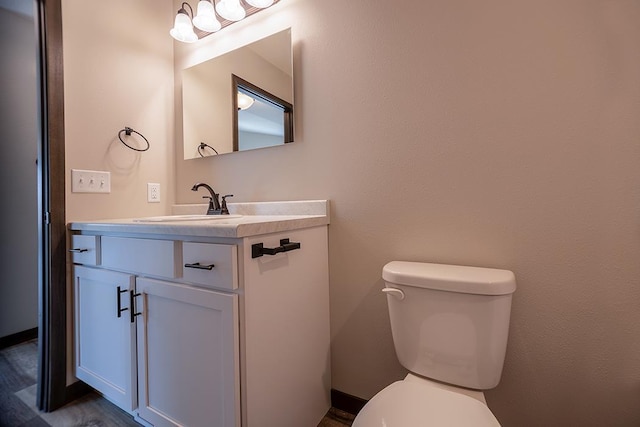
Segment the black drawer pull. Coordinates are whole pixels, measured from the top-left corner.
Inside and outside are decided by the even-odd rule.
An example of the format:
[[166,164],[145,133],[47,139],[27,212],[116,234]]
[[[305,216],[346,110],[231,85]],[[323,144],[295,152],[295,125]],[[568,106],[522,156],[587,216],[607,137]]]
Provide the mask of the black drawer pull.
[[206,270],[211,270],[214,268],[214,264],[204,265],[203,265],[198,262],[197,263],[187,264],[184,265],[185,268],[192,268]]
[[140,315],[143,313],[137,312],[136,313],[135,304],[135,298],[143,294],[139,293],[136,293],[132,290],[129,291],[130,297],[130,322],[133,323],[135,322],[135,317]]
[[88,250],[90,249],[82,248],[72,248],[74,249],[69,249],[69,252],[76,253],[82,253],[90,251]]
[[127,308],[122,308],[121,305],[121,301],[120,294],[129,292],[127,291],[129,290],[122,290],[120,286],[118,286],[117,289],[117,317],[120,318],[123,311],[127,311],[129,309]]
[[275,248],[265,248],[263,243],[257,243],[252,245],[252,258],[256,258],[265,255],[275,255],[279,253],[286,252],[297,249],[301,249],[301,244],[298,242],[292,242],[288,239],[280,239],[280,246]]

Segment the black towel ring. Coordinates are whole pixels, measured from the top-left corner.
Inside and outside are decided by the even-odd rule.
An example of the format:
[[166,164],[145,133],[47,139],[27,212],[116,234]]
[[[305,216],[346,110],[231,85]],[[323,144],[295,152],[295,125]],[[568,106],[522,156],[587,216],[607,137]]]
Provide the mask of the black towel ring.
[[[142,134],[135,130],[129,127],[125,127],[125,128],[119,131],[118,136],[121,142],[127,147],[135,151],[142,152],[149,150],[150,146],[149,141]],[[143,138],[147,145],[146,148],[142,149],[135,148],[126,143],[122,138],[122,134],[124,131],[125,135],[129,136],[133,133],[135,133],[139,135],[139,136]]]
[[217,150],[213,147],[203,142],[201,142],[197,149],[199,154],[201,157],[205,157],[204,149],[207,148],[209,148],[214,151],[217,156],[219,154]]

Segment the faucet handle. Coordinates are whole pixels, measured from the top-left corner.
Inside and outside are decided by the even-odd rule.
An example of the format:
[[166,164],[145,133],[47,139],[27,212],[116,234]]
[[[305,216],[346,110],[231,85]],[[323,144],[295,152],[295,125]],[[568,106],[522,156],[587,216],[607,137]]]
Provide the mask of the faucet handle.
[[207,211],[207,215],[211,215],[215,213],[215,209],[213,201],[213,198],[210,196],[202,196],[203,199],[209,199],[209,202]]
[[222,196],[221,209],[221,214],[224,215],[228,215],[229,213],[226,200],[227,197],[233,197],[233,195],[231,194],[226,195]]

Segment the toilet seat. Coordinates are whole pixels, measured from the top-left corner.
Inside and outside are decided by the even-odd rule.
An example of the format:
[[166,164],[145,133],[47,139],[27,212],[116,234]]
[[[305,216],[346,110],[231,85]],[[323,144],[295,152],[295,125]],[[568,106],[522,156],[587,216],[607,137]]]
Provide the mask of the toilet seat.
[[471,397],[432,386],[427,383],[420,383],[406,380],[396,382],[388,386],[373,397],[360,412],[353,423],[352,427],[490,427],[500,427],[499,423],[486,405]]

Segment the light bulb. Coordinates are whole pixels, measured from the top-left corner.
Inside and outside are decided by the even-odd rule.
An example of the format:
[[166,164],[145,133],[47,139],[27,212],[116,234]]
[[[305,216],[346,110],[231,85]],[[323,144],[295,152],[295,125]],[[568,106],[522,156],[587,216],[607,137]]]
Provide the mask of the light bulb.
[[238,110],[245,110],[251,107],[255,101],[254,99],[247,95],[240,92],[237,93],[237,98]]
[[198,40],[196,35],[193,30],[191,20],[188,15],[184,9],[180,9],[176,16],[174,23],[174,27],[170,31],[170,35],[175,39],[179,41],[188,43],[192,43]]
[[216,6],[216,10],[219,15],[223,18],[230,21],[239,21],[245,18],[246,12],[240,4],[239,0],[219,0]]
[[266,8],[272,5],[274,1],[275,0],[245,0],[248,4],[257,8]]
[[197,9],[197,15],[193,19],[193,24],[199,29],[203,31],[209,32],[213,32],[217,31],[221,29],[221,24],[216,18],[213,4],[209,1],[205,0],[201,0],[198,4]]

